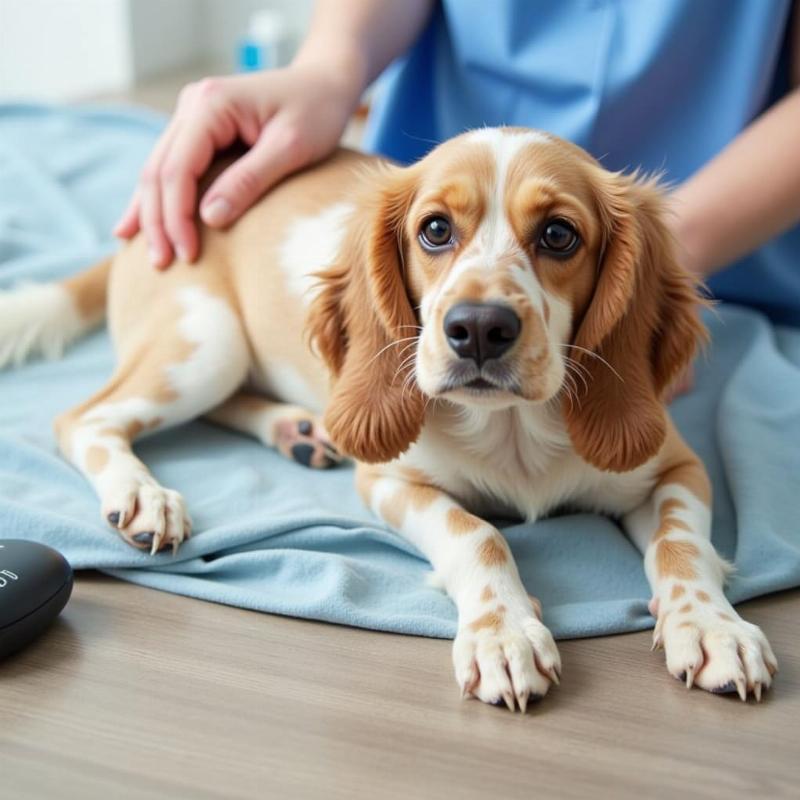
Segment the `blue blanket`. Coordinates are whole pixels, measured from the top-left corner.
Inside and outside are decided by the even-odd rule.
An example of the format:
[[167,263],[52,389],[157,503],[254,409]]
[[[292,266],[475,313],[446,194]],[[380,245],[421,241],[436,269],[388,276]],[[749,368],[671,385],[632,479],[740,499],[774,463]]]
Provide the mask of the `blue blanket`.
[[[351,468],[315,473],[291,463],[253,441],[200,421],[142,442],[137,449],[160,481],[186,495],[197,533],[177,554],[151,557],[127,547],[100,518],[98,502],[86,481],[58,456],[51,430],[52,417],[102,386],[113,365],[107,334],[100,332],[76,345],[61,362],[37,362],[0,374],[0,538],[21,537],[40,541],[59,548],[76,568],[94,568],[146,586],[259,610],[402,633],[451,637],[457,622],[451,601],[424,581],[429,567],[417,552],[365,511],[353,490]],[[709,360],[699,364],[696,389],[673,405],[674,418],[712,473],[715,496],[714,543],[738,567],[728,589],[734,602],[800,584],[800,332],[773,327],[765,317],[743,308],[725,307],[708,320],[714,338]],[[0,105],[0,287],[23,281],[68,276],[114,248],[109,232],[126,199],[164,119],[140,111],[49,108]],[[651,627],[641,556],[610,519],[578,513],[529,524],[501,523],[528,589],[543,600],[546,622],[558,637],[589,636]]]

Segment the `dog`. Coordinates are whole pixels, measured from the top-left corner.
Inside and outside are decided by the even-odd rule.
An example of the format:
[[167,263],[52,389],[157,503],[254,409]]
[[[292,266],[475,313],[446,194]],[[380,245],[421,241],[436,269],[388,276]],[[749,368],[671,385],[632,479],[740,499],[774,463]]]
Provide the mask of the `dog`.
[[665,220],[666,198],[655,179],[609,172],[579,147],[536,130],[488,127],[448,140],[409,168],[345,150],[279,184],[227,231],[202,228],[202,256],[194,266],[179,262],[163,275],[149,268],[145,240],[140,234],[110,260],[58,283],[20,288],[0,296],[0,362],[18,362],[37,352],[52,356],[107,316],[118,368],[104,389],[55,420],[60,450],[88,479],[99,496],[103,517],[129,545],[153,552],[177,546],[190,535],[191,522],[180,494],[161,486],[131,450],[134,439],[202,416],[248,434],[311,468],[329,467],[342,453],[356,459],[356,488],[371,510],[424,553],[459,612],[452,660],[463,695],[522,711],[560,681],[561,658],[536,601],[524,588],[506,541],[486,516],[511,513],[532,521],[566,505],[614,516],[643,554],[656,624],[653,645],[664,647],[668,671],[691,687],[761,699],[778,666],[762,630],[741,618],[722,593],[728,566],[710,544],[711,486],[703,466],[672,424],[661,397],[689,363],[705,333],[697,311],[701,300],[691,276],[679,265]]

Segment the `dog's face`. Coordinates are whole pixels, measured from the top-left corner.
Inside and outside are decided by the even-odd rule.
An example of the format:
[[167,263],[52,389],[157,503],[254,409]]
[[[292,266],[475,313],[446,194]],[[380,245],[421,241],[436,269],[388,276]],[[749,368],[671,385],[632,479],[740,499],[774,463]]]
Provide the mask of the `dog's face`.
[[406,280],[422,326],[416,351],[415,376],[420,390],[429,397],[444,397],[457,404],[498,408],[514,404],[551,401],[563,388],[568,372],[573,320],[581,314],[591,296],[603,240],[602,224],[597,215],[588,159],[582,152],[536,132],[506,132],[487,128],[444,144],[423,168],[404,226]]
[[659,397],[665,386],[691,358],[702,329],[695,313],[696,297],[690,277],[677,265],[663,218],[661,193],[653,183],[607,172],[581,149],[546,134],[522,129],[484,129],[451,139],[408,170],[395,168],[382,175],[344,249],[340,265],[332,269],[310,315],[312,333],[336,380],[326,420],[335,442],[362,461],[387,461],[400,453],[419,435],[428,398],[440,398],[458,405],[495,409],[531,403],[561,403],[574,446],[587,461],[603,469],[630,470],[655,454],[664,437],[664,419]]

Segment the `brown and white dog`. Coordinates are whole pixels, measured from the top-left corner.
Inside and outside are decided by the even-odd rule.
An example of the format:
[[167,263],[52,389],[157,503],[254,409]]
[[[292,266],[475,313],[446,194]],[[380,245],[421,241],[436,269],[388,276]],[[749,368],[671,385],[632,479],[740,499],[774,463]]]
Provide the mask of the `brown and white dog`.
[[565,504],[615,516],[642,552],[657,622],[653,643],[664,646],[668,670],[691,686],[759,698],[778,667],[761,629],[742,620],[722,593],[727,567],[710,543],[711,488],[703,466],[674,429],[660,396],[691,359],[703,334],[692,278],[678,265],[663,218],[665,201],[654,182],[608,172],[579,148],[544,133],[520,129],[483,129],[450,140],[408,169],[346,151],[281,183],[227,232],[203,229],[202,257],[195,266],[178,263],[163,275],[148,267],[145,241],[140,235],[111,261],[57,284],[24,288],[0,296],[0,365],[37,351],[52,354],[107,315],[119,365],[106,387],[55,422],[60,448],[98,491],[103,515],[130,545],[151,550],[178,546],[191,532],[181,495],[160,485],[130,449],[133,439],[205,414],[315,468],[328,465],[335,456],[330,443],[357,460],[357,489],[372,510],[426,555],[458,609],[459,627],[453,650],[456,678],[464,694],[522,709],[560,679],[561,664],[556,644],[522,583],[505,540],[483,516],[511,511],[533,521]]

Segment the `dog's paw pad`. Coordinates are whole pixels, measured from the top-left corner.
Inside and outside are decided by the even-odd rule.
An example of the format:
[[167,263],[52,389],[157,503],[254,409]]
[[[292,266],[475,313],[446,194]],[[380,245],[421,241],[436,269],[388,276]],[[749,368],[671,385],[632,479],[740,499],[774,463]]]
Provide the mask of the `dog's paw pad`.
[[307,418],[298,419],[292,418],[284,418],[275,423],[274,431],[275,443],[279,451],[288,458],[306,467],[318,469],[326,469],[340,462],[341,457],[328,438],[321,423],[313,421]]

